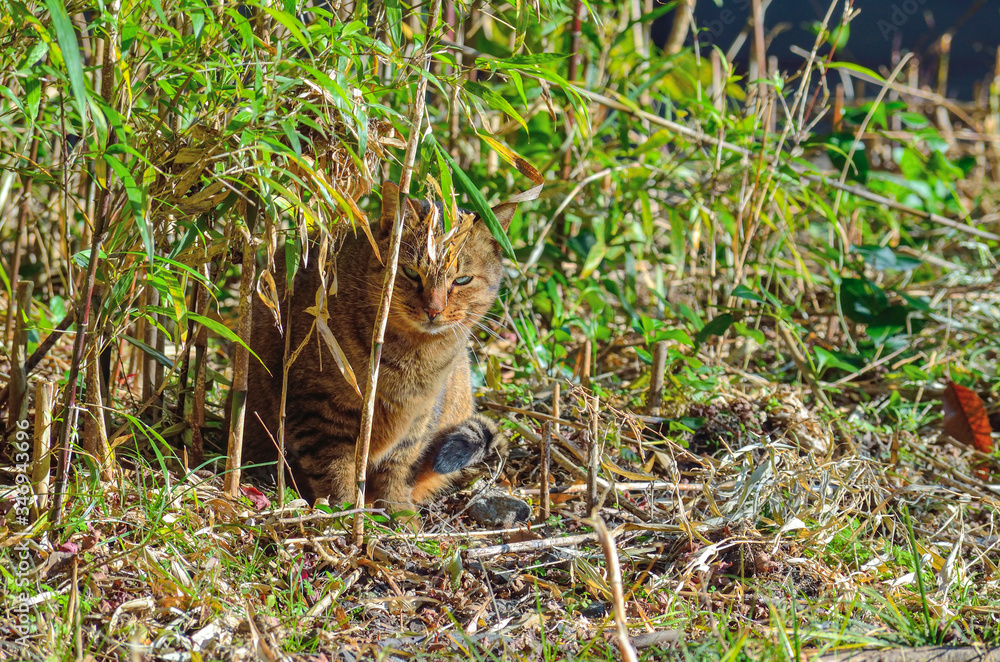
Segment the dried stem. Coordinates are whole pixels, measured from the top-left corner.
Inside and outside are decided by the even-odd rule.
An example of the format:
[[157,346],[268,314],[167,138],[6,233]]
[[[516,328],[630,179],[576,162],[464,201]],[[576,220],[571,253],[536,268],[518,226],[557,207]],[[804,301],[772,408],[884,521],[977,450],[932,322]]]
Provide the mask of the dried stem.
[[542,430],[541,442],[540,491],[540,498],[539,523],[543,523],[548,520],[550,513],[550,505],[549,476],[551,460],[552,423],[548,422],[544,422]]
[[[422,76],[418,82],[411,116],[411,131],[407,143],[399,185],[400,197],[398,201],[391,235],[388,259],[383,284],[381,301],[375,323],[361,423],[361,428],[356,448],[355,465],[357,488],[355,503],[357,508],[364,508],[367,471],[380,360],[392,294],[397,271],[404,214],[412,171],[420,138],[427,86],[427,76]],[[421,58],[424,71],[429,67],[431,54],[429,43],[439,19],[441,8],[441,0],[433,0],[429,15]],[[360,545],[363,541],[364,525],[364,514],[358,514],[354,519],[353,527],[355,542]]]
[[55,384],[47,381],[39,383],[36,388],[35,407],[34,450],[32,458],[31,478],[36,498],[35,500],[37,511],[43,511],[48,505],[51,457],[52,413],[55,390]]
[[588,396],[586,400],[588,412],[590,416],[590,425],[587,436],[588,440],[587,459],[588,463],[587,476],[587,496],[586,505],[588,514],[593,516],[599,507],[597,495],[599,460],[599,443],[598,436],[599,424],[598,417],[599,401],[596,396]]
[[630,640],[627,626],[625,605],[621,571],[613,533],[608,530],[603,520],[594,514],[593,525],[601,544],[607,565],[608,581],[611,587],[613,600],[613,608],[616,626],[618,644],[624,662],[638,662],[637,653]]

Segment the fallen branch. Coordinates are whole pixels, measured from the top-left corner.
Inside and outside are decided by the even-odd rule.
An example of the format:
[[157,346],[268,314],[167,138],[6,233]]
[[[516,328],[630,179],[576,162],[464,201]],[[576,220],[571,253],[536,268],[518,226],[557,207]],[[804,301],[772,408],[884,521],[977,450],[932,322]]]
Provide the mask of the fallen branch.
[[507,553],[516,553],[546,549],[554,547],[571,547],[599,540],[597,532],[556,538],[550,538],[489,546],[485,547],[465,550],[465,558],[472,559],[490,557]]

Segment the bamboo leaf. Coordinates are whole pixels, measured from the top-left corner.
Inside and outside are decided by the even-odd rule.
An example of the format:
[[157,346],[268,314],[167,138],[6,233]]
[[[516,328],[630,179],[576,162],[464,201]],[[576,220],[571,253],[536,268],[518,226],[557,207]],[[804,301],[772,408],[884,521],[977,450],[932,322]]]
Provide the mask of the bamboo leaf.
[[527,126],[525,121],[503,97],[491,89],[477,82],[470,81],[466,82],[463,89],[483,99],[492,108],[503,112],[515,120],[527,131]]
[[154,257],[154,247],[152,229],[149,224],[145,212],[144,195],[143,190],[138,187],[127,167],[114,154],[104,153],[104,159],[122,181],[132,210],[135,221],[143,242],[150,265],[152,265]]
[[46,5],[49,10],[55,30],[62,57],[65,63],[74,97],[74,101],[79,113],[83,132],[86,133],[87,118],[86,109],[87,92],[78,41],[75,31],[64,4],[61,0],[46,0]]
[[498,242],[508,257],[513,260],[515,259],[513,248],[503,228],[500,224],[491,208],[480,191],[457,165],[448,153],[435,143],[435,147],[448,163],[460,188],[468,195],[473,207],[476,212],[489,228],[493,236]]

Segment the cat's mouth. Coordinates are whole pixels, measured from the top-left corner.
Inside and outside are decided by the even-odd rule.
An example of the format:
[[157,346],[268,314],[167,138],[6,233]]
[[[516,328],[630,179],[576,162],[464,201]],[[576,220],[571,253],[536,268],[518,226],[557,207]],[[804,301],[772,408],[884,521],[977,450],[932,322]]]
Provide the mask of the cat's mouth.
[[445,332],[456,326],[455,322],[440,319],[432,320],[428,320],[425,316],[422,320],[418,319],[416,323],[424,333],[434,335]]
[[443,314],[439,314],[433,319],[429,319],[426,313],[422,311],[407,310],[401,316],[407,326],[413,331],[427,335],[437,335],[450,332],[461,325],[461,320],[452,319],[450,318],[446,319]]

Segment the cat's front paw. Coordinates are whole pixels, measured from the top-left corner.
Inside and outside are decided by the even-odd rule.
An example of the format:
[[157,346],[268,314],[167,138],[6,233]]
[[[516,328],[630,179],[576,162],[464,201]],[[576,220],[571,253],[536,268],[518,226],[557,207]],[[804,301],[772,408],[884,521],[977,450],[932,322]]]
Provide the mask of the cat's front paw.
[[459,471],[484,460],[493,449],[498,435],[495,424],[487,418],[477,415],[470,418],[446,432],[434,461],[433,470],[439,474],[449,474]]

